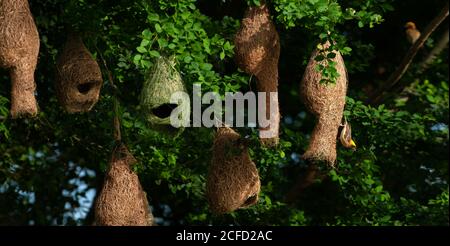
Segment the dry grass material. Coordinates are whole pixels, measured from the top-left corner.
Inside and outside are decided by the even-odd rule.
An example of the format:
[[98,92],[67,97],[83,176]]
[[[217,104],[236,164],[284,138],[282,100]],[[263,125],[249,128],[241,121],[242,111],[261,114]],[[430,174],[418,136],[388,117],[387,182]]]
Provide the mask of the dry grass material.
[[105,177],[103,188],[97,199],[95,207],[95,225],[102,226],[149,226],[153,225],[153,217],[149,207],[146,195],[142,188],[137,175],[130,168],[136,161],[124,144],[120,144],[113,152],[109,168]]
[[181,110],[180,119],[185,119],[190,117],[190,108],[188,104],[175,103],[171,103],[170,100],[173,93],[178,92],[187,92],[180,74],[176,68],[176,59],[174,55],[168,58],[161,56],[155,60],[154,64],[147,74],[142,89],[140,96],[140,106],[142,114],[151,127],[154,129],[172,136],[177,136],[183,132],[184,128],[182,127],[176,128],[171,125],[170,117],[172,110],[178,107],[182,107]]
[[34,73],[37,63],[40,42],[39,41],[39,35],[36,26],[29,8],[28,0],[0,0],[0,66],[9,70],[12,83],[11,92],[11,106],[10,113],[13,118],[18,118],[24,116],[35,116],[38,111],[38,106],[35,97],[36,84],[34,78]]
[[[317,64],[321,63],[325,65],[326,60],[318,62],[314,58],[319,54],[319,50],[315,50],[312,54],[303,77],[301,85],[301,96],[308,110],[316,116],[317,121],[311,136],[310,142],[308,148],[303,156],[304,159],[314,161],[324,161],[333,166],[336,159],[336,141],[343,114],[348,81],[347,74],[343,58],[339,52],[335,52],[337,56],[333,59],[336,63],[336,69],[340,75],[335,84],[328,84],[320,83],[322,76],[321,72],[316,70]],[[328,48],[330,43],[326,43],[323,48]]]
[[226,127],[222,127],[217,131],[214,142],[212,160],[207,179],[206,192],[210,208],[213,212],[218,214],[230,212],[240,208],[244,208],[256,204],[258,201],[260,186],[260,181],[258,171],[255,165],[250,158],[247,147],[240,140],[240,135],[230,128]]
[[234,40],[235,46],[236,61],[240,69],[248,73],[257,77],[258,81],[257,88],[258,92],[266,92],[266,117],[271,119],[269,127],[264,128],[260,127],[260,132],[265,130],[269,137],[265,137],[264,133],[259,135],[262,144],[268,146],[273,146],[278,144],[280,115],[277,96],[271,103],[275,106],[274,113],[270,116],[270,101],[269,92],[277,92],[278,82],[278,63],[280,52],[280,44],[279,37],[274,25],[271,20],[269,10],[264,2],[259,6],[253,6],[248,8],[242,21],[240,29],[236,35]]
[[[259,73],[258,77],[258,81],[257,88],[258,92],[266,92],[266,104],[265,102],[266,118],[271,119],[269,127],[260,127],[260,141],[264,146],[271,147],[278,145],[279,141],[279,125],[281,116],[280,114],[278,102],[277,84],[273,81],[277,82],[278,72],[278,68],[272,69],[268,69],[263,72]],[[270,96],[270,92],[275,92],[272,98]],[[271,113],[271,106],[275,107]],[[268,134],[266,136],[272,136],[266,138],[264,134]]]
[[103,82],[101,71],[99,66],[85,46],[80,36],[76,34],[69,34],[62,52],[58,58],[56,68],[56,82],[55,87],[58,99],[60,103],[68,113],[77,113],[90,111],[95,104],[97,103]]

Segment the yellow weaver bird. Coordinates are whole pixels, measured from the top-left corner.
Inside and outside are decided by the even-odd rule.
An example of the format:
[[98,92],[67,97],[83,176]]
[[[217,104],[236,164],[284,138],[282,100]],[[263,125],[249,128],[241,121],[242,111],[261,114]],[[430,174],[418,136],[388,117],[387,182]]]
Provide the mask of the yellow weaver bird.
[[406,32],[406,37],[409,43],[414,44],[419,38],[421,34],[419,30],[416,27],[415,23],[413,22],[408,22],[405,24]]
[[356,149],[356,144],[352,138],[351,131],[351,126],[344,118],[344,123],[342,126],[342,128],[339,139],[341,143],[345,148]]

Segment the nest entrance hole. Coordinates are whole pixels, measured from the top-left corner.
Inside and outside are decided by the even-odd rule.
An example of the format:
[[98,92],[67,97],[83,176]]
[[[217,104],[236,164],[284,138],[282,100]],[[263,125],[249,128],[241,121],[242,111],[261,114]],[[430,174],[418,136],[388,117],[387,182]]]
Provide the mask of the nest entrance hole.
[[243,207],[247,207],[256,203],[258,198],[258,196],[259,195],[255,194],[247,198],[247,200],[240,206]]
[[166,118],[170,116],[173,110],[174,109],[179,106],[177,104],[173,104],[168,103],[164,104],[163,104],[157,107],[152,109],[152,113],[156,116],[160,118]]
[[91,81],[86,83],[80,84],[78,85],[77,88],[80,93],[84,95],[88,94],[91,90],[91,89],[95,87],[95,85],[99,82],[95,81]]

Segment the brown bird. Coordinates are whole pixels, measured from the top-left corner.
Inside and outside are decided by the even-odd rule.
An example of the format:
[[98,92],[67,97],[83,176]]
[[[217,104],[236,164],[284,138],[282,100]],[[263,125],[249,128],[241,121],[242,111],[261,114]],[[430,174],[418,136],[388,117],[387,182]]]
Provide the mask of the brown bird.
[[415,23],[413,22],[408,22],[405,24],[406,32],[406,36],[409,43],[414,44],[419,38],[421,34],[419,30],[416,27]]

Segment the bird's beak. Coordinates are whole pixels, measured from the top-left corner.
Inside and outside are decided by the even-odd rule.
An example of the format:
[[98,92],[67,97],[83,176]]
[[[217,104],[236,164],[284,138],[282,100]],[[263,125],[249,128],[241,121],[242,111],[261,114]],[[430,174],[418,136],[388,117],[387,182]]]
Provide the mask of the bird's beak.
[[351,148],[356,148],[356,144],[353,140],[352,138],[350,141],[350,144]]

